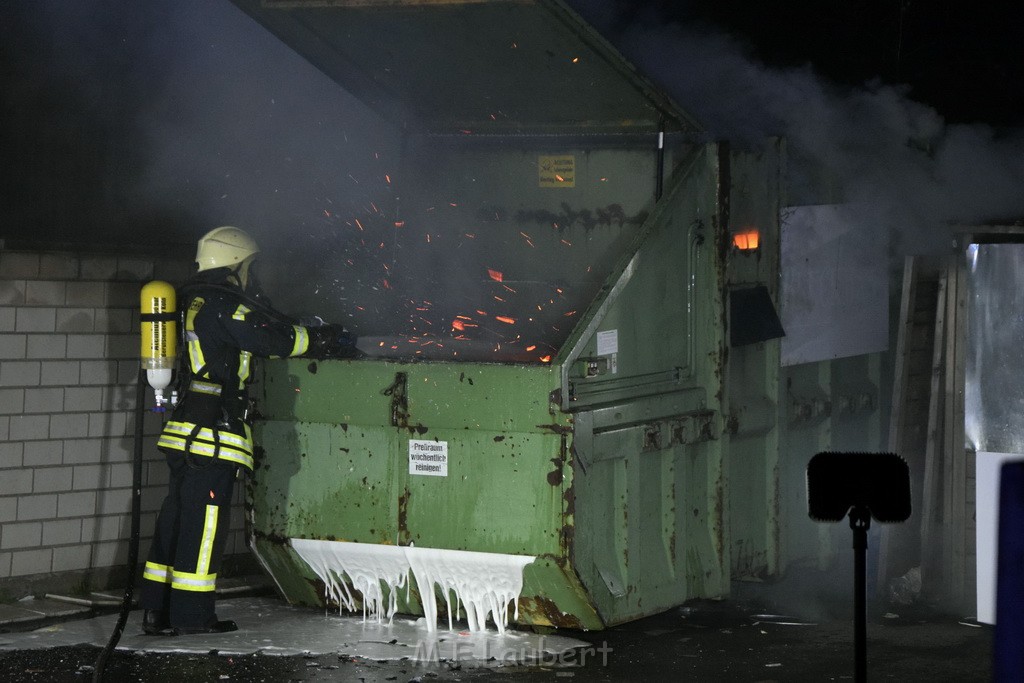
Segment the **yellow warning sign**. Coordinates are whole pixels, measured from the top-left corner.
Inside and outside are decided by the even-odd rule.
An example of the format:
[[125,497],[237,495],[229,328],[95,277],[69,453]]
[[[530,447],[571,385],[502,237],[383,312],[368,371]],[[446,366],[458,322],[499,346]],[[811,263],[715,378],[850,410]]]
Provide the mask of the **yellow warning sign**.
[[558,156],[538,156],[539,187],[575,187],[575,155],[560,155]]

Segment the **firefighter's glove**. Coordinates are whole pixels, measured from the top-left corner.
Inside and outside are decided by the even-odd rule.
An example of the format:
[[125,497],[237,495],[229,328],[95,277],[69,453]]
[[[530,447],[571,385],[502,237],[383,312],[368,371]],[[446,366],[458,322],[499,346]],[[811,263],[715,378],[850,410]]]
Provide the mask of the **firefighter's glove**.
[[361,353],[356,348],[356,338],[341,325],[330,324],[317,327],[312,327],[308,329],[310,340],[309,348],[306,355],[319,360],[332,359],[347,359],[360,357]]

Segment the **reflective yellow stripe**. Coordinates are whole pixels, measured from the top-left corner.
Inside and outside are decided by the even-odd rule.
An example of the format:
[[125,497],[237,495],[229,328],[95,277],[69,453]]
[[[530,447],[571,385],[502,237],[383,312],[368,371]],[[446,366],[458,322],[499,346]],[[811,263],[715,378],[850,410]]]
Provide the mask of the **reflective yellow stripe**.
[[246,316],[252,310],[241,303],[232,316],[233,320],[244,321]]
[[[236,463],[252,469],[253,465],[253,446],[251,428],[243,423],[244,434],[240,435],[224,431],[217,431],[217,442],[215,442],[213,430],[209,428],[201,428],[189,444],[189,453],[210,457],[216,453],[219,459]],[[158,447],[180,451],[184,451],[186,442],[195,427],[194,423],[175,421],[168,421],[157,442]]]
[[205,359],[198,338],[194,332],[186,332],[187,347],[190,367],[193,373],[198,374],[205,364]]
[[296,356],[301,355],[307,351],[309,347],[309,336],[308,331],[305,327],[299,326],[293,326],[294,332],[294,344],[290,356]]
[[199,340],[194,330],[194,323],[196,315],[205,303],[204,299],[200,297],[196,297],[192,301],[186,314],[185,325],[187,345],[190,365],[193,373],[198,373],[201,368],[205,365],[205,361]]
[[169,583],[171,580],[171,574],[172,570],[169,566],[147,561],[144,570],[143,579],[154,581],[160,583]]
[[239,360],[238,376],[239,378],[239,389],[244,389],[246,382],[249,378],[251,370],[251,353],[243,350],[244,351],[240,351]]
[[[173,448],[177,450],[183,450],[187,437],[176,436],[176,435],[165,433],[158,438],[158,445]],[[189,451],[199,454],[212,456],[217,445],[209,442],[193,440]],[[251,450],[243,447],[235,447],[222,443],[218,446],[222,454],[228,452],[243,455],[251,455]]]
[[196,392],[220,396],[222,393],[222,389],[221,385],[215,383],[193,380],[189,386],[189,390]]
[[[240,435],[225,431],[219,429],[215,438],[212,428],[203,427],[197,432],[195,440],[213,443],[217,440],[221,445],[229,444],[252,452],[252,440],[245,435]],[[190,435],[195,428],[195,423],[176,421],[171,420],[167,423],[164,429],[164,434],[175,434],[185,436]]]
[[[229,448],[221,447],[217,453],[218,459],[241,465],[251,470],[254,463],[252,455]],[[177,437],[169,437],[165,435],[158,440],[158,447],[181,451],[185,450],[185,440]],[[193,443],[188,451],[192,454],[213,457],[214,453],[214,446],[200,445]]]
[[216,535],[219,512],[219,507],[216,505],[206,505],[206,512],[203,535],[200,544],[199,554],[197,566],[197,573],[201,574],[205,574],[209,572],[213,545]]
[[215,590],[216,578],[217,574],[179,572],[175,570],[172,577],[172,589],[199,592],[211,592]]

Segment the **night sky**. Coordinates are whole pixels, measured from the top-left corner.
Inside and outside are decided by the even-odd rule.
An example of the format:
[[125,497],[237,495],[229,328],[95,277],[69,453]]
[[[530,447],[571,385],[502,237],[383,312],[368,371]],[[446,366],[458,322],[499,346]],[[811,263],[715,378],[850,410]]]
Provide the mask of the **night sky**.
[[[334,215],[355,214],[389,193],[380,180],[394,165],[399,149],[395,131],[225,0],[153,0],[145,3],[90,0],[7,0],[0,5],[0,72],[3,76],[0,135],[7,170],[0,194],[0,236],[7,244],[123,246],[158,241],[187,245],[213,225],[230,222],[268,231],[286,225],[316,230],[328,208]],[[907,209],[924,220],[983,220],[1024,214],[1020,201],[1023,107],[1016,96],[1024,73],[1020,38],[1024,9],[1013,3],[911,2],[907,0],[752,2],[721,0],[628,2],[573,0],[572,5],[717,136],[748,144],[765,135],[792,135],[794,155],[843,160],[836,174],[871,181],[868,188],[848,191],[853,199],[866,199],[893,182],[884,175],[942,177],[948,186],[922,189],[920,205]],[[714,83],[674,78],[690,64],[720,76]],[[944,208],[939,200],[962,189],[978,206]],[[983,182],[994,194],[980,197],[972,186],[991,170],[999,177]],[[920,159],[903,149],[909,140],[928,154]],[[897,152],[868,147],[891,137]],[[805,131],[821,124],[813,140]]]
[[755,58],[775,67],[795,67],[809,62],[827,78],[854,86],[877,79],[888,83],[909,85],[909,97],[935,107],[952,124],[982,121],[999,126],[1024,126],[1024,105],[1019,90],[1024,78],[1024,46],[1020,37],[1024,27],[1024,4],[1008,2],[963,2],[959,0],[795,0],[755,2],[740,0],[658,0],[645,9],[622,10],[638,18],[662,21],[704,21],[721,28],[746,42]]

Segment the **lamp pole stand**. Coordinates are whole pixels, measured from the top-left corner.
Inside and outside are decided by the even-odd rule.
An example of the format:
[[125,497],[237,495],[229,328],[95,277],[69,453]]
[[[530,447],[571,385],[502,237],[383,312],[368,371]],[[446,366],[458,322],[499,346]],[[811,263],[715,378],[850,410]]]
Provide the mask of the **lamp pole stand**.
[[854,579],[854,603],[855,677],[856,683],[866,683],[866,568],[867,532],[870,526],[870,510],[865,506],[854,506],[849,513],[850,526],[853,531],[853,544],[855,564]]

